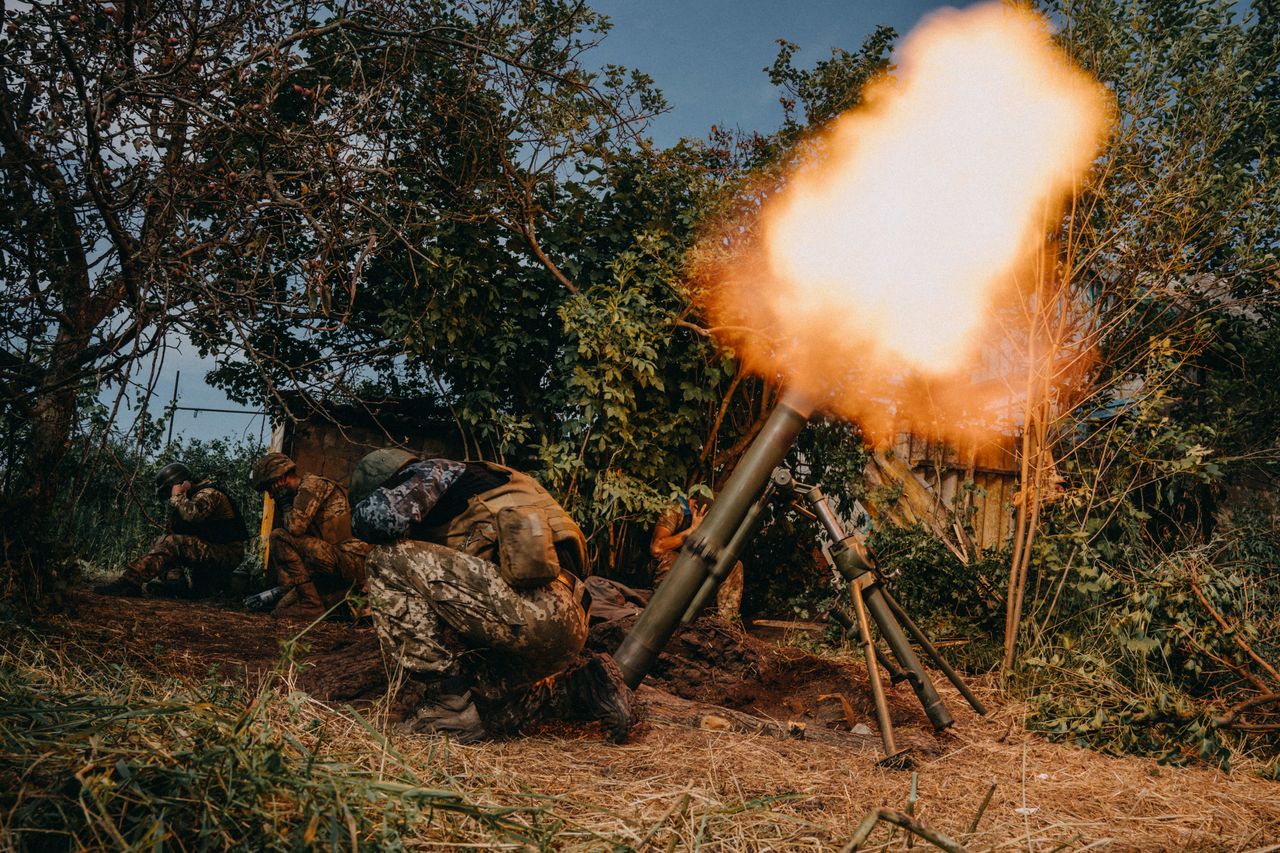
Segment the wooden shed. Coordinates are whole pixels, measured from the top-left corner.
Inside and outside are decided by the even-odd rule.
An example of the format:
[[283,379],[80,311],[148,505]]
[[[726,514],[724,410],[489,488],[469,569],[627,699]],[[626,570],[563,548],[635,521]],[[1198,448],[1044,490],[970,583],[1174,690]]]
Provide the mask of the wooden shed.
[[[293,459],[301,472],[315,474],[346,484],[351,472],[358,460],[371,451],[385,447],[400,447],[424,457],[464,458],[462,444],[454,422],[447,411],[422,401],[408,400],[391,402],[375,406],[338,405],[325,407],[325,413],[286,421],[273,437],[273,449],[281,450]],[[301,406],[296,406],[294,411],[307,411]]]
[[1015,503],[1018,490],[1020,436],[1014,433],[1002,433],[958,446],[926,438],[907,431],[899,433],[892,447],[875,452],[867,469],[868,496],[863,502],[873,522],[881,518],[901,524],[920,523],[933,530],[963,561],[1006,545],[1012,536]]

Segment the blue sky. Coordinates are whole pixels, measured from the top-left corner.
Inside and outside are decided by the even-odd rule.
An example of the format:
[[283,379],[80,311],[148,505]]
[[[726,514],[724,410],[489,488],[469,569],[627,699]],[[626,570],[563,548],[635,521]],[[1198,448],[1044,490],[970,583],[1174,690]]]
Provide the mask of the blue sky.
[[887,24],[905,35],[925,14],[945,6],[964,8],[973,2],[940,3],[923,0],[791,0],[784,2],[752,0],[595,0],[592,6],[612,18],[614,28],[594,53],[597,62],[624,65],[648,72],[665,95],[672,109],[655,121],[650,133],[659,146],[668,146],[683,136],[703,136],[712,124],[764,132],[777,128],[782,116],[777,93],[763,71],[777,55],[777,39],[785,39],[800,46],[797,62],[804,68],[829,55],[833,48],[856,50],[878,24]]
[[[766,132],[776,129],[782,118],[777,94],[763,70],[776,56],[778,38],[800,45],[797,61],[804,68],[829,55],[835,46],[855,51],[878,24],[888,24],[904,35],[927,13],[943,6],[964,7],[973,2],[940,3],[917,0],[685,0],[594,0],[592,6],[612,18],[613,28],[601,44],[583,59],[595,65],[618,64],[642,70],[653,78],[670,105],[670,111],[656,119],[649,132],[657,145],[667,147],[683,136],[703,137],[712,124]],[[181,341],[172,341],[178,349],[168,353],[149,409],[156,414],[169,402],[176,372],[180,372],[179,406],[243,409],[204,383],[204,375],[214,366]],[[209,412],[177,412],[174,434],[205,439],[217,437],[256,437],[263,433],[261,417]]]

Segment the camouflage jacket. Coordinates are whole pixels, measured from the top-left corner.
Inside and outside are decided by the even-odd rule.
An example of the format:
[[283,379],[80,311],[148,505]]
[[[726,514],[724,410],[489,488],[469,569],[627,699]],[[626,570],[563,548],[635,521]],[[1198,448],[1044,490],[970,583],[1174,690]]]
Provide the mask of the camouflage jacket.
[[439,458],[433,458],[409,464],[386,484],[375,490],[353,509],[352,524],[356,535],[365,541],[379,544],[392,542],[404,537],[414,525],[423,521],[448,489],[466,469],[465,463]]
[[185,493],[171,496],[169,501],[170,507],[167,529],[170,534],[195,536],[208,542],[222,544],[247,540],[249,536],[238,509],[230,498],[211,482],[206,480],[195,484]]
[[317,537],[336,546],[353,539],[350,509],[346,493],[342,486],[332,480],[312,474],[304,474],[297,492],[286,506],[281,525],[293,535]]
[[660,550],[657,545],[658,539],[674,535],[685,529],[690,525],[692,517],[686,503],[683,502],[670,507],[661,514],[655,525],[651,540],[650,551],[657,560],[657,572],[663,577],[679,556],[680,548],[674,548],[667,550]]

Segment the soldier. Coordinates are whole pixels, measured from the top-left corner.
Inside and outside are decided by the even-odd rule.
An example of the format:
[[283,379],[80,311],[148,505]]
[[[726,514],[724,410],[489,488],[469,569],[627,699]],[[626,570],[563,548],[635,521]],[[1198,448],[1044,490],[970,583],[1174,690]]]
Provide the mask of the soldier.
[[634,720],[633,699],[614,661],[606,655],[581,656],[587,632],[581,581],[587,574],[585,537],[564,509],[532,477],[499,465],[434,458],[422,460],[400,449],[383,449],[364,456],[351,476],[355,533],[375,545],[368,558],[369,587],[375,625],[385,648],[408,673],[428,685],[428,695],[410,725],[415,729],[450,733],[462,741],[514,733],[527,723],[549,718],[601,721],[610,739],[623,742]]
[[[654,587],[659,586],[666,577],[676,560],[685,539],[697,528],[707,512],[707,505],[696,499],[692,501],[681,497],[679,503],[665,511],[658,519],[651,539],[650,554],[657,559],[654,575]],[[739,622],[744,575],[743,564],[739,561],[724,580],[717,592],[717,612],[722,619],[732,622]]]
[[[95,592],[112,595],[139,596],[144,595],[143,584],[158,578],[161,585],[152,590],[201,597],[210,596],[228,588],[231,574],[243,559],[248,534],[238,508],[228,495],[209,480],[194,481],[192,473],[183,463],[175,462],[164,467],[156,475],[157,496],[168,499],[170,510],[165,534],[155,539],[148,553],[133,561],[117,580],[94,587]],[[190,574],[189,581],[184,572],[185,568]]]
[[282,524],[271,531],[269,539],[270,570],[275,569],[278,585],[292,587],[273,609],[273,615],[312,618],[320,616],[354,589],[362,593],[365,583],[364,562],[369,546],[352,535],[350,509],[346,492],[342,486],[332,480],[312,474],[300,474],[293,460],[282,453],[272,451],[257,461],[251,471],[252,485],[256,490],[269,493],[283,510]]

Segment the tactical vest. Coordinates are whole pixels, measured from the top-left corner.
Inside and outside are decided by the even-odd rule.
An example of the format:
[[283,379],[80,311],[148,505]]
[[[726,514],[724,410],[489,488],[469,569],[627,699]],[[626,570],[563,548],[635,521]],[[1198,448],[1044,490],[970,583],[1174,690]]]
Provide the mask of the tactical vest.
[[[212,544],[225,544],[246,541],[249,535],[240,512],[234,501],[226,493],[210,481],[194,485],[188,494],[192,495],[207,489],[212,489],[222,494],[226,501],[223,514],[197,521],[187,521],[173,508],[170,512],[170,529],[173,534],[194,536]],[[229,514],[225,514],[225,507],[229,507]]]
[[492,471],[509,477],[509,482],[471,497],[465,510],[445,523],[424,531],[421,538],[498,563],[497,512],[506,507],[536,507],[547,517],[555,545],[568,548],[576,557],[584,577],[590,574],[584,535],[572,518],[544,488],[529,476],[509,468],[491,463],[467,462],[468,465],[483,465]]

